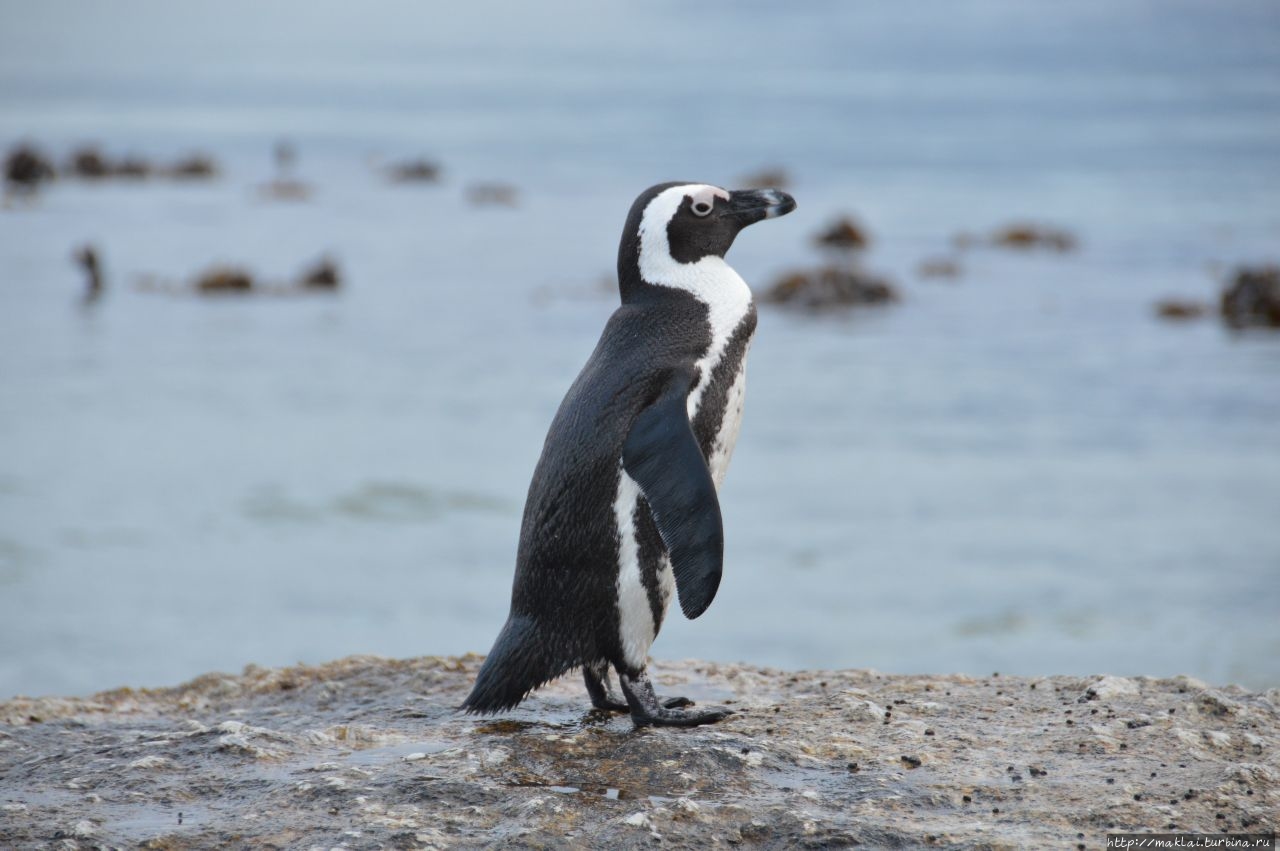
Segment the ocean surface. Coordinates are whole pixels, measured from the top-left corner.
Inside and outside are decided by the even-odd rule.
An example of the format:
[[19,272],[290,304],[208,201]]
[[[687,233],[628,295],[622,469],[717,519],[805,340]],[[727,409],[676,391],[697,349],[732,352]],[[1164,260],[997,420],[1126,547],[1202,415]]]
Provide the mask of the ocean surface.
[[[609,287],[621,225],[633,197],[651,183],[683,178],[731,186],[762,167],[785,167],[799,210],[743,232],[729,259],[759,293],[782,272],[819,262],[811,237],[840,214],[854,214],[874,238],[863,262],[899,285],[900,304],[821,317],[762,306],[741,438],[721,496],[727,534],[725,578],[713,607],[693,623],[673,611],[652,653],[789,667],[872,667],[895,672],[1182,674],[1257,687],[1280,686],[1280,333],[1231,333],[1215,318],[1174,325],[1154,318],[1153,302],[1169,295],[1212,301],[1236,264],[1280,261],[1280,7],[1270,0],[1113,0],[1051,5],[1002,0],[925,3],[191,3],[0,2],[0,146],[30,140],[61,162],[79,142],[166,161],[199,150],[219,161],[222,177],[209,183],[58,181],[33,198],[9,197],[0,211],[0,697],[173,684],[205,672],[369,653],[396,656],[487,651],[506,614],[523,498],[550,419],[617,301]],[[345,275],[337,294],[197,297],[183,283],[216,262],[242,264],[269,281],[286,281],[326,254]],[[952,239],[1024,219],[1064,227],[1080,239],[1076,252],[954,251]],[[291,175],[313,190],[306,203],[266,198],[279,139],[298,151]],[[442,163],[439,185],[393,186],[379,169],[418,156]],[[88,241],[101,252],[108,289],[90,306],[71,253]],[[519,189],[515,208],[470,203],[467,187],[497,181]],[[921,279],[919,262],[953,256],[964,270],[956,280]]]

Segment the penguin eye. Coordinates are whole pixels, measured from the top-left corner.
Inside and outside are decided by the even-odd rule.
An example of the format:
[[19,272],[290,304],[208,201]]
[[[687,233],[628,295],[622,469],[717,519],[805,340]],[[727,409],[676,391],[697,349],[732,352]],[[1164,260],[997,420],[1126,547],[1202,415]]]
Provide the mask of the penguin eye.
[[705,201],[696,201],[691,208],[693,213],[700,217],[704,217],[712,211],[712,204]]

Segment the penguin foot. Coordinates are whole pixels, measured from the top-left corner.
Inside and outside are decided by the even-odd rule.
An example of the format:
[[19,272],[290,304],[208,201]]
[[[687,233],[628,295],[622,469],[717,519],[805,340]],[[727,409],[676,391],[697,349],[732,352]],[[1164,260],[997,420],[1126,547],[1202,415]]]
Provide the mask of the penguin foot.
[[[583,669],[585,684],[591,699],[593,708],[600,711],[622,713],[631,711],[630,705],[624,700],[614,694],[608,683],[608,666],[597,668],[588,666]],[[675,709],[694,705],[694,702],[686,697],[681,696],[663,699],[657,698],[662,707],[668,709]]]
[[721,707],[709,707],[700,711],[682,710],[677,707],[691,706],[693,701],[680,697],[659,701],[646,672],[642,671],[633,678],[619,671],[619,681],[628,702],[632,719],[637,727],[652,726],[677,726],[688,727],[717,722],[732,714],[732,710]]
[[627,712],[631,709],[626,702],[614,695],[608,685],[608,670],[607,665],[597,667],[587,666],[583,668],[584,679],[593,707],[597,710],[609,712]]

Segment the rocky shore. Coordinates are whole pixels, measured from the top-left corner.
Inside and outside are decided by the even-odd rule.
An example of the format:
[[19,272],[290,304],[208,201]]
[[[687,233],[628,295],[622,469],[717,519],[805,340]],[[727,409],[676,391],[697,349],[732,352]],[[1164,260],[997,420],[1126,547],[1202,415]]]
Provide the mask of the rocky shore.
[[796,672],[694,662],[652,666],[660,691],[731,706],[737,713],[718,725],[687,730],[633,728],[628,718],[591,713],[576,675],[552,684],[507,717],[477,718],[456,713],[481,658],[469,657],[398,660],[355,656],[317,667],[249,668],[241,676],[210,674],[173,689],[111,691],[88,698],[18,698],[0,704],[0,848],[514,848],[763,847],[1103,848],[1108,831],[1260,832],[1275,829],[1280,808],[1280,688],[1259,694],[1235,687],[1215,688],[1188,678],[903,676],[866,671]]

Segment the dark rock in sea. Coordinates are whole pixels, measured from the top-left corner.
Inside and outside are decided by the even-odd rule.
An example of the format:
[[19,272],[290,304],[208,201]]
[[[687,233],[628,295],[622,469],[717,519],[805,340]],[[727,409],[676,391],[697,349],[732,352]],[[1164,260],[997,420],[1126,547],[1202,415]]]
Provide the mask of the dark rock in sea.
[[826,265],[815,269],[794,272],[784,275],[765,292],[762,298],[763,302],[802,308],[812,311],[820,311],[858,306],[890,304],[897,301],[899,297],[893,285],[885,279],[854,266]]
[[921,261],[917,268],[917,273],[921,278],[932,279],[955,279],[961,275],[961,267],[956,260],[944,257],[930,258]]
[[735,181],[735,185],[742,189],[787,189],[791,183],[791,178],[789,174],[783,167],[764,167],[758,171],[743,175]]
[[272,200],[295,202],[307,201],[311,196],[312,192],[309,185],[294,179],[283,178],[270,181],[259,187],[259,194]]
[[1155,306],[1156,315],[1161,319],[1177,321],[1199,318],[1208,314],[1211,306],[1202,302],[1171,298],[1158,301]]
[[97,148],[90,146],[85,146],[74,151],[71,157],[66,170],[69,175],[83,179],[98,180],[112,176],[113,169],[107,160]]
[[341,285],[341,275],[335,263],[328,258],[323,258],[302,274],[298,283],[301,288],[311,290],[335,290]]
[[35,189],[41,182],[53,179],[56,174],[49,160],[33,146],[22,144],[11,150],[5,160],[5,180],[12,186],[25,189]]
[[1077,246],[1077,241],[1074,235],[1065,230],[1048,226],[1023,223],[1018,223],[1001,228],[992,234],[989,241],[994,246],[1019,250],[1025,250],[1041,248],[1061,252],[1073,251]]
[[169,177],[180,180],[203,180],[217,177],[219,170],[215,161],[211,158],[202,154],[193,154],[179,160],[165,170],[165,174]]
[[197,277],[195,284],[198,293],[210,295],[233,294],[247,294],[254,290],[254,280],[250,274],[244,270],[232,267],[214,267]]
[[[84,698],[14,698],[0,703],[0,834],[5,848],[610,848],[1076,848],[1085,829],[1096,839],[1107,829],[1145,831],[1173,822],[1190,834],[1270,827],[1280,801],[1280,688],[1263,693],[1231,686],[1219,688],[1185,677],[986,677],[884,674],[868,670],[794,671],[702,662],[654,663],[650,669],[660,691],[733,706],[736,714],[708,727],[636,729],[627,716],[590,711],[579,675],[550,682],[508,716],[476,717],[457,712],[483,658],[471,655],[397,660],[365,657],[280,669],[249,667],[240,675],[210,673],[175,688],[115,690]],[[1098,712],[1086,725],[1060,725],[1064,696],[1093,691]]]
[[438,164],[424,159],[418,159],[395,164],[388,167],[386,173],[389,180],[395,183],[437,183],[441,175],[441,169]]
[[467,198],[474,206],[494,206],[515,207],[517,203],[518,189],[510,184],[492,182],[471,184],[467,189]]
[[1221,313],[1227,324],[1234,328],[1257,327],[1280,328],[1280,266],[1267,265],[1255,267],[1242,267],[1236,271],[1230,284],[1221,296]]
[[869,235],[856,223],[851,219],[846,217],[838,220],[814,237],[815,243],[822,247],[844,251],[859,250],[867,247],[870,243]]
[[115,163],[113,172],[116,177],[127,179],[144,179],[152,176],[155,170],[151,163],[136,156],[126,156]]

